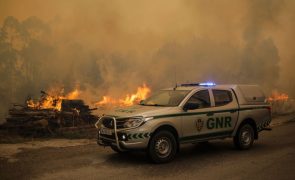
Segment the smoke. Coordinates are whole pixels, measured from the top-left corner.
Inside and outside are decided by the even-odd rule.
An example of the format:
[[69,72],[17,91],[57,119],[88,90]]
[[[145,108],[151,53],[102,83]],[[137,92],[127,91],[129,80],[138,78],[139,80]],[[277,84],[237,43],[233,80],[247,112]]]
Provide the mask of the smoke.
[[45,90],[53,86],[62,86],[66,92],[78,86],[84,93],[83,98],[89,103],[100,100],[103,95],[111,95],[119,97],[126,93],[134,90],[144,82],[156,89],[172,86],[177,82],[194,82],[211,80],[220,83],[243,83],[260,84],[268,93],[275,88],[295,97],[295,85],[291,83],[294,78],[293,70],[295,54],[293,50],[295,25],[294,17],[295,2],[291,0],[270,0],[251,1],[243,0],[237,1],[215,0],[211,1],[173,0],[156,2],[131,0],[127,1],[103,1],[81,0],[62,1],[54,0],[42,3],[37,0],[29,0],[25,2],[14,0],[0,1],[0,77],[1,81],[0,88],[0,112],[3,116],[12,102],[23,103],[28,96],[37,97],[40,90]]

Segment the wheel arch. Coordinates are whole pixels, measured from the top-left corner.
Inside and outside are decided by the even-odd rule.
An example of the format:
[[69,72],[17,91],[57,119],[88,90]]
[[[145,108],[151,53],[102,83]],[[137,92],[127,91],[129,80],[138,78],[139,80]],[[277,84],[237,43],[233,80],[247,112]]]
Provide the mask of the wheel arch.
[[238,129],[236,130],[235,134],[236,136],[236,132],[237,134],[239,128],[243,125],[245,124],[249,124],[253,127],[254,131],[254,137],[257,141],[258,137],[258,134],[257,125],[254,119],[252,118],[245,118],[239,125]]
[[[179,151],[179,134],[174,126],[173,126],[169,124],[164,124],[162,125],[161,125],[154,130],[151,134],[151,137],[155,135],[158,132],[164,130],[171,132],[174,136],[177,143],[177,151]],[[150,139],[151,141],[151,138]]]

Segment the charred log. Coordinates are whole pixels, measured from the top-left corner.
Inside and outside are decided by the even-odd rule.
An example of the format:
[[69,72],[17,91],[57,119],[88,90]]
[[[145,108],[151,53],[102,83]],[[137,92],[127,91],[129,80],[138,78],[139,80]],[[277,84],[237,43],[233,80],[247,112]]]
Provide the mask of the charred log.
[[[82,100],[69,100],[63,99],[61,106],[61,110],[59,111],[55,109],[38,109],[30,107],[25,105],[15,104],[13,106],[9,111],[9,115],[6,119],[6,123],[1,127],[3,128],[12,130],[17,131],[21,134],[34,134],[38,132],[50,134],[54,134],[54,132],[59,132],[64,129],[71,128],[83,127],[88,126],[93,127],[93,125],[98,118],[92,114],[92,108],[91,110],[87,104],[86,106]],[[44,91],[43,94],[47,94]]]

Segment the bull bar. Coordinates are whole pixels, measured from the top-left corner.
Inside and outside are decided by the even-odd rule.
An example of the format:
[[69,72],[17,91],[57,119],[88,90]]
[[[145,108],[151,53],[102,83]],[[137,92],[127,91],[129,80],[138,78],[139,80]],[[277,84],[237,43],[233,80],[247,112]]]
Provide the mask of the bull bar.
[[[111,118],[112,119],[114,124],[113,127],[115,139],[116,147],[121,151],[125,151],[120,147],[119,140],[117,132],[117,122],[115,117],[109,116],[101,116],[95,124],[95,126],[99,131],[99,129],[98,125],[101,119],[107,117],[107,118]],[[98,144],[104,146],[106,146],[106,144],[101,143],[98,141]],[[100,132],[98,135],[98,139],[99,141],[100,139]]]

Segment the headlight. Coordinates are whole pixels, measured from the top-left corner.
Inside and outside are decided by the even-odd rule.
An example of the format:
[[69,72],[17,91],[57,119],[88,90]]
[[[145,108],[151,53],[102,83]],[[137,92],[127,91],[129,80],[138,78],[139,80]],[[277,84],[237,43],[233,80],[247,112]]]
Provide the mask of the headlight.
[[127,120],[126,121],[123,126],[125,127],[123,128],[133,128],[138,127],[144,123],[145,122],[143,118],[131,118]]
[[135,118],[131,118],[127,119],[125,123],[123,124],[124,128],[134,128],[138,127],[142,125],[147,121],[153,119],[153,117],[145,117],[147,118],[139,117],[133,117]]

